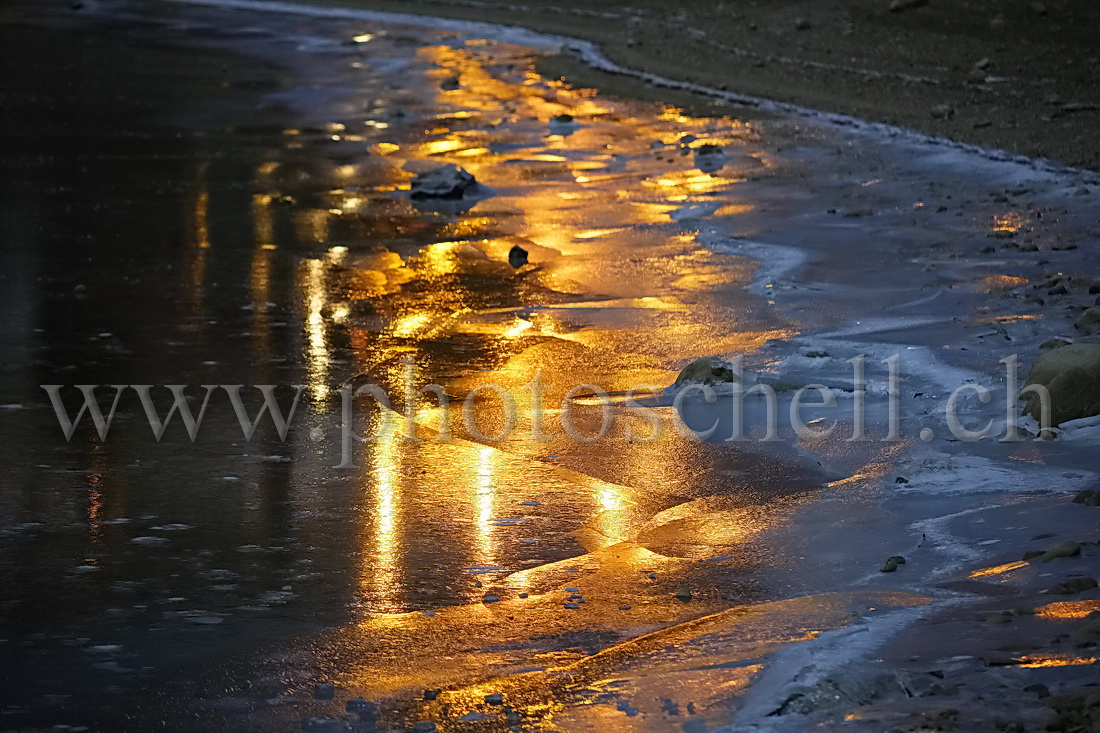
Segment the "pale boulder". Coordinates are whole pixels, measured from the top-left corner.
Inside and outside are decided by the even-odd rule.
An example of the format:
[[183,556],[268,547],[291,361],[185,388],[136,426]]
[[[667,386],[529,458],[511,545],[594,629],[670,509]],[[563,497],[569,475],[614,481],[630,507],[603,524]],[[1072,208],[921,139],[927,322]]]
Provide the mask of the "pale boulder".
[[[1051,424],[1056,425],[1072,420],[1100,414],[1100,344],[1077,343],[1046,351],[1033,364],[1025,386],[1036,385],[1045,387],[1050,394],[1051,408]],[[1041,421],[1041,398],[1033,391],[1026,391],[1021,396],[1026,402],[1024,413]]]

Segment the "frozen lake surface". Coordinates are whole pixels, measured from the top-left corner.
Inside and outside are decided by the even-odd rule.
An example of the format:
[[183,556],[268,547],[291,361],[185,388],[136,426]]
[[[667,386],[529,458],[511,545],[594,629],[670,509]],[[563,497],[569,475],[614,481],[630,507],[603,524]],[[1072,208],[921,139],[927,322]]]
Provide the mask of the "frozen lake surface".
[[[1056,298],[1032,287],[1052,273],[1086,274],[1096,248],[1097,185],[1090,174],[1012,160],[891,131],[748,108],[707,116],[570,87],[537,74],[534,59],[555,41],[461,26],[403,25],[376,15],[260,12],[186,4],[91,3],[78,13],[18,2],[0,12],[3,70],[0,281],[7,318],[0,375],[0,560],[4,726],[65,725],[102,730],[292,730],[310,716],[339,717],[349,697],[377,701],[385,726],[434,719],[442,727],[677,731],[681,722],[749,725],[773,712],[807,667],[824,671],[872,648],[918,617],[959,598],[933,585],[1031,535],[1028,525],[980,528],[982,514],[1096,485],[1088,426],[1072,441],[998,443],[1006,413],[1004,358],[1030,363],[1046,337],[1070,332],[1079,293]],[[105,441],[85,421],[67,442],[43,385],[60,383],[71,417],[81,403],[75,385],[185,385],[197,415],[205,385],[274,385],[283,408],[304,387],[285,441],[266,418],[247,441],[224,389],[216,389],[194,442],[176,418],[158,442],[135,390],[125,390]],[[748,405],[749,441],[728,442],[732,399],[689,397],[676,407],[668,387],[687,363],[710,354],[736,358],[779,391],[780,440],[761,443],[762,404]],[[486,189],[470,200],[418,201],[408,194],[414,176],[448,163],[467,169]],[[837,425],[835,438],[798,442],[786,417],[794,386],[826,384],[839,407],[803,409],[805,423]],[[351,403],[357,430],[402,424],[373,443],[343,442],[341,387],[374,385],[402,414],[377,409],[368,395]],[[969,429],[994,419],[989,438],[959,441],[944,423],[950,394],[967,382],[991,390],[988,405],[965,393],[958,410]],[[865,356],[865,440],[853,442],[852,360]],[[439,386],[453,410],[428,393],[402,423],[405,384]],[[719,419],[720,430],[704,442],[680,432],[681,416],[696,429]],[[907,556],[904,573],[878,573],[889,555]],[[314,699],[315,683],[336,685],[334,700]],[[162,417],[172,402],[165,387],[152,390]],[[892,401],[887,361],[896,355],[899,378]],[[246,408],[255,416],[261,398],[246,387]],[[115,391],[99,388],[105,414]],[[484,701],[501,692],[509,709]]]

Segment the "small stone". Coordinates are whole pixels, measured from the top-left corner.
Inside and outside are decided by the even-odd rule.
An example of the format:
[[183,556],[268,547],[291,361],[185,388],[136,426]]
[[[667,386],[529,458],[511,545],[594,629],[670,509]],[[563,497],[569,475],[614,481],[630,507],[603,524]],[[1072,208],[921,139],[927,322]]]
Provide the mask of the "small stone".
[[434,721],[419,721],[414,724],[413,729],[413,733],[433,733],[438,730]]
[[460,89],[461,85],[459,78],[452,76],[441,81],[440,86],[441,90],[450,91]]
[[619,606],[619,610],[631,610],[632,606],[627,604],[623,604]]
[[1054,337],[1046,340],[1039,346],[1040,350],[1048,350],[1070,345],[1071,342],[1064,339]]
[[690,589],[686,586],[681,586],[674,595],[677,599],[683,602],[690,602],[692,598],[692,593]]
[[812,23],[808,19],[804,18],[797,18],[795,21],[794,26],[796,30],[808,30],[812,28]]
[[514,245],[510,250],[508,254],[508,262],[512,267],[517,269],[527,264],[528,264],[528,251],[518,245]]
[[662,711],[671,716],[675,716],[679,715],[679,707],[677,703],[670,699],[663,699],[661,707]]
[[525,592],[523,593],[518,594],[518,598],[523,599],[525,599],[529,597],[528,593]]
[[1012,618],[1011,615],[1004,613],[992,613],[983,618],[986,625],[999,625],[1012,622]]
[[1024,692],[1029,692],[1034,694],[1040,698],[1045,698],[1050,696],[1050,692],[1046,685],[1039,683],[1033,683],[1022,688]]
[[437,699],[441,692],[441,689],[429,689],[424,691],[424,695],[423,696],[426,701],[433,701]]
[[1097,581],[1090,577],[1081,577],[1067,580],[1053,586],[1049,589],[1049,593],[1061,595],[1069,595],[1078,593],[1098,587]]
[[950,104],[940,104],[932,107],[930,111],[932,117],[938,119],[950,119],[953,115],[955,110]]
[[885,560],[879,572],[895,572],[900,565],[905,564],[905,558],[902,556],[891,556]]
[[574,602],[568,602],[563,604],[563,608],[573,610],[581,608],[579,604]]
[[705,173],[714,173],[721,169],[728,162],[728,158],[723,148],[720,146],[712,144],[705,144],[693,149],[693,161],[696,167],[701,171]]
[[1088,294],[1093,295],[1100,294],[1100,280],[1093,280],[1090,284],[1088,288]]
[[485,703],[491,705],[499,706],[503,704],[503,694],[498,692],[496,693],[492,693],[484,697]]
[[379,710],[376,704],[361,697],[348,700],[345,707],[347,712],[357,714],[361,721],[371,721],[376,720],[379,716]]
[[988,245],[979,249],[978,254],[988,254],[996,252],[996,248],[990,245]]
[[1071,291],[1067,281],[1062,280],[1047,290],[1049,295],[1060,295],[1069,294]]
[[904,477],[898,475],[895,479],[895,483],[898,484],[908,484],[909,480]]
[[1070,557],[1076,556],[1080,554],[1081,549],[1077,542],[1069,541],[1064,541],[1049,548],[1041,557],[1042,562],[1049,562],[1054,559]]
[[560,114],[551,118],[551,122],[556,123],[562,124],[566,124],[574,122],[573,116],[568,114]]
[[874,214],[873,210],[869,208],[854,208],[845,210],[842,215],[849,218],[859,218],[871,216]]
[[1100,307],[1094,306],[1085,311],[1078,318],[1073,325],[1075,329],[1089,335],[1094,335],[1100,332]]
[[468,193],[472,192],[478,184],[474,176],[465,170],[453,164],[448,164],[416,176],[412,179],[410,197],[416,200],[427,199],[446,199],[450,200],[459,199]]
[[317,683],[314,685],[313,698],[319,700],[332,700],[335,694],[335,689],[334,685],[326,683]]
[[482,600],[484,604],[494,603],[500,601],[499,595],[493,594],[485,594]]
[[1098,493],[1094,490],[1084,490],[1075,495],[1072,501],[1074,503],[1083,504],[1087,504],[1088,500],[1095,496]]
[[1027,561],[1040,557],[1041,557],[1046,553],[1042,550],[1029,550],[1024,553],[1022,560]]

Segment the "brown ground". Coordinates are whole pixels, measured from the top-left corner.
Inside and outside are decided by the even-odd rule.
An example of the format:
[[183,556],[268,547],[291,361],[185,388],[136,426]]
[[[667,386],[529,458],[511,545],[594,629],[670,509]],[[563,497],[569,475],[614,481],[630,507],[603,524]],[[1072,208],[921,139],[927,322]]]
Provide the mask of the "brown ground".
[[[891,11],[891,6],[918,0],[768,0],[670,2],[663,0],[525,0],[522,5],[461,0],[310,0],[316,2],[500,22],[597,41],[611,59],[623,65],[738,92],[896,124],[936,135],[1095,169],[1100,168],[1100,4],[1094,0],[927,0],[927,5]],[[582,75],[573,77],[580,83],[593,83]]]

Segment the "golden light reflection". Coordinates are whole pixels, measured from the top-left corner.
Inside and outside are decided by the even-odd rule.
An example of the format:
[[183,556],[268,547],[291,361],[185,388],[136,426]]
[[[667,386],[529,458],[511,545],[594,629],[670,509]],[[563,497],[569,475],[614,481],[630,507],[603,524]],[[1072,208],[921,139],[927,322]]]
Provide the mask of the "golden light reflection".
[[445,139],[427,142],[420,146],[421,153],[428,156],[438,155],[464,149],[468,147],[467,143],[460,139]]
[[401,471],[401,434],[391,413],[381,413],[377,418],[379,438],[370,445],[369,470],[365,477],[366,506],[370,508],[368,517],[373,541],[363,554],[363,565],[360,572],[362,590],[365,594],[379,596],[390,602],[395,602],[400,588],[401,563],[398,555],[401,501],[400,483]]
[[272,196],[265,194],[257,194],[253,196],[252,207],[254,234],[254,245],[250,269],[251,333],[257,352],[267,355],[270,347],[270,317],[267,305],[271,298],[271,258],[275,248],[272,209]]
[[598,502],[602,511],[616,511],[622,508],[623,504],[623,500],[621,495],[616,488],[602,488],[598,494]]
[[335,323],[343,323],[350,314],[350,307],[345,303],[340,303],[333,306],[331,310],[331,316],[330,316]]
[[[384,234],[355,189],[362,181],[335,180],[322,207],[297,212],[295,223],[301,241],[322,244],[301,269],[309,385],[326,393],[332,367],[329,342],[355,314],[348,334],[363,368],[401,353],[438,361],[451,338],[482,360],[466,370],[445,362],[447,394],[467,394],[481,377],[521,396],[533,370],[547,366],[565,387],[592,381],[611,391],[671,382],[669,362],[686,354],[749,351],[765,340],[790,335],[788,330],[742,327],[732,308],[716,328],[711,291],[751,277],[752,267],[739,259],[706,251],[668,216],[685,203],[705,203],[725,215],[749,212],[753,205],[727,191],[738,180],[673,169],[648,154],[651,139],[669,136],[674,125],[627,117],[596,119],[615,110],[583,93],[530,76],[524,86],[501,81],[467,51],[441,46],[421,51],[445,74],[462,78],[463,88],[440,94],[447,111],[406,143],[375,143],[374,152],[390,155],[395,185],[407,180],[417,161],[458,162],[498,191],[484,216],[464,214],[402,220]],[[414,572],[402,554],[413,555],[418,511],[438,511],[416,495],[422,484],[443,495],[435,522],[460,522],[454,546],[481,566],[510,561],[501,538],[523,527],[501,522],[496,512],[521,513],[514,484],[524,483],[531,471],[531,453],[548,456],[553,448],[517,440],[506,449],[473,444],[422,463],[418,449],[391,434],[370,447],[363,567],[364,588],[398,606]],[[592,548],[627,543],[647,520],[634,488],[574,473],[555,486],[553,477],[531,481],[539,492],[551,486],[582,512]],[[631,464],[632,475],[657,486],[689,486],[695,479],[679,452],[683,446],[671,437],[639,449],[610,444],[609,459]],[[546,120],[565,111],[585,121],[574,138],[549,138],[541,128],[527,148],[503,145],[498,123],[506,119]],[[760,526],[742,515],[708,513],[705,519],[686,518],[706,544],[741,543]],[[425,405],[414,414],[425,433],[437,427],[444,411]],[[516,269],[507,263],[513,243],[529,251],[531,267]],[[349,163],[331,170],[339,180],[370,172]],[[359,242],[388,240],[393,251],[373,252]],[[620,241],[632,249],[627,257],[606,256]],[[531,419],[530,409],[518,399],[520,424]],[[433,475],[415,481],[402,476],[423,469]],[[701,120],[678,115],[676,125],[699,125]],[[666,560],[656,553],[645,551],[646,563]],[[352,252],[328,240],[356,242]],[[364,126],[384,130],[385,122],[365,120]],[[580,398],[577,413],[596,411]],[[672,165],[690,167],[690,155]],[[670,529],[667,544],[680,542]],[[559,384],[547,391],[560,398]]]
[[211,246],[208,227],[208,217],[209,195],[205,185],[205,178],[207,166],[204,162],[198,168],[196,175],[196,184],[197,188],[191,210],[192,240],[195,246],[186,248],[185,255],[187,261],[184,270],[187,274],[188,280],[189,308],[192,314],[197,314],[203,311],[205,299],[205,282],[207,262],[207,252]]
[[1016,561],[993,567],[976,570],[970,573],[969,577],[974,578],[987,577],[1001,574],[1024,567],[1028,567],[1029,563],[1022,561]]
[[431,318],[429,314],[425,313],[413,313],[396,318],[391,328],[391,332],[395,337],[402,338],[410,338],[414,336],[427,325],[430,323]]
[[755,205],[748,203],[739,203],[737,204],[730,204],[720,207],[714,212],[713,216],[718,217],[722,217],[750,213],[755,209]]
[[621,488],[614,485],[592,480],[593,494],[599,513],[596,519],[596,528],[606,540],[607,544],[615,544],[628,540],[631,534],[630,525],[624,511],[628,503],[624,497]]
[[518,318],[516,324],[507,330],[501,335],[505,338],[514,338],[522,334],[533,326],[533,322]]
[[387,435],[378,442],[373,463],[375,474],[375,488],[378,493],[378,546],[377,555],[382,566],[392,565],[393,559],[395,512],[395,498],[396,450],[395,443],[397,439],[396,431],[387,431]]
[[691,170],[692,171],[681,171],[663,175],[644,181],[645,185],[654,188],[688,194],[700,194],[711,193],[723,190],[743,179],[727,178]]
[[491,565],[495,563],[495,553],[493,543],[493,527],[492,522],[495,499],[495,487],[493,479],[493,455],[497,450],[488,446],[483,446],[478,449],[478,460],[476,470],[476,480],[473,484],[475,491],[477,545],[479,564]]
[[331,358],[329,350],[327,328],[323,312],[326,304],[325,265],[320,259],[306,259],[302,265],[304,282],[302,289],[304,295],[308,385],[319,410],[321,403],[326,402],[331,390],[328,384],[328,371]]
[[208,217],[209,195],[207,190],[202,190],[197,193],[194,209],[194,227],[197,246],[201,248],[208,248],[212,245],[209,238]]
[[1028,283],[1030,282],[1028,278],[1005,275],[991,275],[978,279],[977,284],[980,289],[990,293],[1004,292]]
[[1056,667],[1090,665],[1100,661],[1097,657],[1082,657],[1047,655],[1028,655],[1021,658],[1014,666],[1025,668],[1035,668]]
[[1085,600],[1081,601],[1063,601],[1053,602],[1036,609],[1036,616],[1053,619],[1076,619],[1083,618],[1094,612],[1100,612],[1100,600]]
[[592,229],[580,231],[573,235],[575,240],[583,240],[599,238],[625,230],[625,227],[613,227],[615,228]]
[[1005,214],[994,217],[993,231],[1016,232],[1020,231],[1024,226],[1024,220],[1022,216],[1019,212],[1012,211]]

